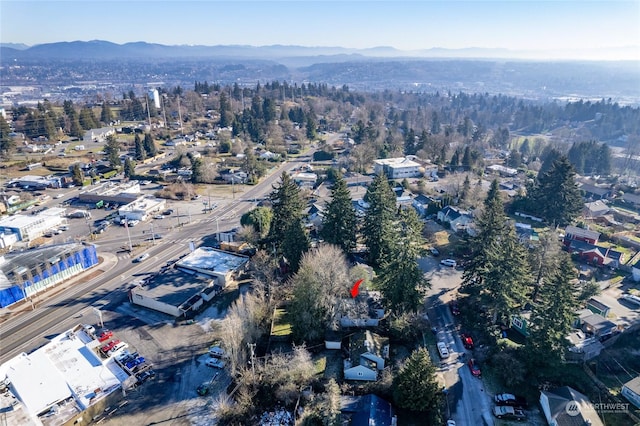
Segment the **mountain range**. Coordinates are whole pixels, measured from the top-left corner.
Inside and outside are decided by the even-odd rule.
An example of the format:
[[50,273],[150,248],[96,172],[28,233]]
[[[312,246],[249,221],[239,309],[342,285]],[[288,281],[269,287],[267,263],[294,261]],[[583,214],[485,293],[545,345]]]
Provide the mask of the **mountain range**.
[[590,60],[602,58],[634,57],[640,61],[640,46],[631,46],[607,49],[600,48],[576,50],[537,51],[533,50],[523,51],[519,50],[478,48],[473,47],[458,49],[433,48],[420,50],[405,51],[385,46],[362,49],[335,47],[310,47],[290,45],[253,46],[245,45],[167,45],[143,42],[134,42],[119,44],[101,40],[60,42],[35,45],[30,47],[23,44],[0,44],[0,56],[6,60],[33,59],[87,59],[98,60],[121,59],[182,58],[205,58],[209,57],[226,58],[278,59],[286,63],[288,58],[313,58],[324,57],[323,63],[329,58],[341,61],[353,60],[359,57],[372,58],[432,58],[505,59],[534,60],[563,58],[577,60]]

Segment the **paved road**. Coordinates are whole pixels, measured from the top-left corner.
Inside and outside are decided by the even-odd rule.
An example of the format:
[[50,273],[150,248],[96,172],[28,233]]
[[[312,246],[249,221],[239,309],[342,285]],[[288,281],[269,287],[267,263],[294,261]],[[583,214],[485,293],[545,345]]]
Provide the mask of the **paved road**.
[[[58,295],[47,298],[43,295],[37,296],[35,300],[36,308],[30,311],[12,312],[9,319],[0,325],[0,364],[21,352],[30,352],[48,342],[47,336],[59,334],[88,316],[93,312],[92,307],[109,305],[116,306],[126,300],[126,286],[136,277],[158,269],[169,260],[189,251],[189,241],[199,244],[202,238],[215,233],[216,229],[226,229],[238,225],[240,216],[254,207],[256,201],[267,195],[279,178],[282,172],[300,166],[302,162],[288,162],[282,164],[260,183],[207,214],[192,214],[190,222],[187,214],[171,220],[181,220],[182,226],[176,226],[146,251],[151,257],[142,263],[132,263],[130,255],[118,253],[118,248],[128,241],[127,235],[121,231],[117,236],[97,240],[98,251],[107,261],[88,272],[84,276],[99,273],[97,277],[87,279],[83,282],[79,282]],[[132,238],[142,239],[146,237],[136,227]]]
[[490,411],[491,407],[490,397],[486,394],[482,380],[472,376],[465,362],[474,355],[463,347],[456,324],[447,303],[456,297],[457,289],[461,282],[462,270],[439,265],[439,258],[425,257],[417,261],[432,285],[427,297],[427,312],[431,322],[436,330],[436,339],[446,343],[449,349],[450,357],[441,363],[437,371],[447,391],[448,411],[449,418],[455,420],[457,425],[467,426],[488,425],[493,425],[493,419]]

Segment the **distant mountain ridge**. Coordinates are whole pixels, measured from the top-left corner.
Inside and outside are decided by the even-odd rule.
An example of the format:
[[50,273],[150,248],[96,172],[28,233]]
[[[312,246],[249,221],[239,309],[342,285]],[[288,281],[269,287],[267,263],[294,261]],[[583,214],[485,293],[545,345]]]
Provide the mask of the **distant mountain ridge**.
[[640,46],[632,46],[608,49],[562,50],[552,52],[534,51],[518,51],[506,49],[472,48],[452,49],[438,48],[404,51],[391,47],[383,46],[361,49],[338,47],[310,47],[291,45],[252,46],[246,45],[165,45],[139,41],[120,44],[102,40],[43,43],[29,47],[22,44],[0,44],[1,57],[12,60],[17,59],[86,59],[99,60],[122,59],[179,58],[201,58],[212,57],[266,59],[274,60],[286,58],[314,57],[321,56],[353,59],[358,56],[373,58],[431,58],[510,59],[557,59],[564,56],[565,59],[582,59],[591,60],[606,53],[611,59],[615,57],[635,57],[640,61]]

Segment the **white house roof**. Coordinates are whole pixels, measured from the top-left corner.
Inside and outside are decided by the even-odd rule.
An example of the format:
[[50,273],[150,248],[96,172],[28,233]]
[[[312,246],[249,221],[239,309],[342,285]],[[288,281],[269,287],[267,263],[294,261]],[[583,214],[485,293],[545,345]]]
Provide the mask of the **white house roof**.
[[420,167],[420,164],[410,159],[403,157],[397,157],[399,158],[394,158],[380,159],[374,160],[374,164],[375,163],[382,166],[386,166],[392,168],[416,167]]
[[178,262],[175,266],[202,271],[208,271],[225,274],[234,271],[244,264],[249,258],[245,256],[237,255],[222,251],[209,247],[199,247],[186,257]]

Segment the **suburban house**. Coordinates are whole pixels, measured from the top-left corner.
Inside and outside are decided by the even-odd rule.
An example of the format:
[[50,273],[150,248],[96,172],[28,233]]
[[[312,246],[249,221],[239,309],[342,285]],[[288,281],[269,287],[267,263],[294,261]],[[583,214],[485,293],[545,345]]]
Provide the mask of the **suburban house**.
[[530,224],[526,224],[517,222],[516,221],[515,226],[516,233],[521,244],[528,246],[531,241],[538,241],[539,237],[538,233],[534,230]]
[[601,233],[569,225],[565,229],[565,245],[567,245],[567,241],[582,241],[593,245],[597,244]]
[[416,210],[420,217],[424,217],[428,214],[429,206],[438,203],[433,198],[426,196],[422,194],[418,194],[412,201],[412,205]]
[[449,224],[451,229],[455,231],[459,231],[466,230],[469,224],[473,223],[473,218],[470,213],[457,208],[452,206],[446,206],[437,213],[437,218],[440,222]]
[[606,215],[610,210],[609,206],[601,200],[596,200],[596,201],[585,203],[582,214],[585,218],[590,219],[594,219]]
[[393,409],[390,403],[374,394],[367,394],[360,396],[349,396],[343,395],[340,400],[342,419],[342,424],[352,426],[368,426],[372,425],[379,426],[395,426],[397,423],[397,418],[393,413]]
[[539,401],[546,420],[550,426],[568,426],[579,425],[604,426],[589,398],[572,388],[567,386],[541,392]]
[[640,409],[640,376],[639,376],[625,383],[622,388],[621,393],[626,399],[636,407]]
[[[381,296],[379,292],[370,291],[366,293],[366,312],[359,312],[355,305],[353,309],[347,309],[345,314],[340,319],[340,324],[342,328],[351,327],[356,327],[360,328],[365,327],[371,327],[378,326],[380,320],[386,314],[381,302]],[[345,304],[349,305],[351,304],[356,305],[356,299],[345,300]],[[359,295],[357,299],[362,298]]]
[[600,187],[592,184],[586,183],[579,183],[579,189],[583,191],[585,199],[598,200],[605,199],[609,198],[612,194],[611,188]]
[[623,193],[622,199],[627,203],[631,204],[635,207],[640,207],[640,195],[637,195],[629,193],[625,193],[624,195]]
[[568,240],[565,235],[564,245],[566,250],[570,253],[576,253],[585,261],[593,265],[613,267],[614,268],[618,268],[625,263],[624,253],[612,249],[608,247],[603,247],[580,240]]
[[576,325],[589,336],[594,336],[598,338],[602,341],[613,335],[617,330],[617,325],[599,314],[593,313],[590,309],[585,309],[578,312],[578,319]]
[[365,331],[352,334],[349,338],[349,358],[344,360],[344,376],[345,380],[363,381],[376,381],[378,377],[378,372],[385,368],[385,361],[389,356],[389,340],[369,331]]
[[566,357],[567,362],[584,362],[594,358],[599,355],[604,348],[603,344],[599,340],[599,339],[593,336],[587,336],[582,330],[574,329],[568,334],[567,339],[570,343]]

